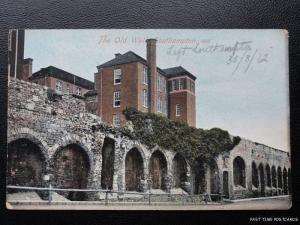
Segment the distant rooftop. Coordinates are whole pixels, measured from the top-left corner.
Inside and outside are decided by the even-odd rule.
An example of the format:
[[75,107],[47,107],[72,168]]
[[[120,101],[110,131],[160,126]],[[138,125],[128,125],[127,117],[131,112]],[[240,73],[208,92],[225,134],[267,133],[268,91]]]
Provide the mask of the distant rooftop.
[[79,86],[89,90],[93,90],[94,88],[94,83],[90,81],[76,75],[72,74],[68,72],[53,66],[49,66],[47,67],[42,69],[32,74],[32,75],[29,79],[29,80],[33,80],[45,77],[45,76],[49,75],[56,78]]
[[167,76],[168,78],[175,77],[183,75],[186,75],[190,77],[191,79],[196,80],[196,77],[188,71],[182,67],[180,66],[176,67],[174,67],[165,69],[163,70]]

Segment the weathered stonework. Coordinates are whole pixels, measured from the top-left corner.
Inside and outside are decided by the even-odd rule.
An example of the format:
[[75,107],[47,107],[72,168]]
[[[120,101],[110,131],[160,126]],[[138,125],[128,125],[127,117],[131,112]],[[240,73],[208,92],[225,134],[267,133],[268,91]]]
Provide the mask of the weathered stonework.
[[[102,123],[101,118],[86,111],[86,100],[82,98],[77,98],[71,95],[57,95],[46,87],[16,79],[12,79],[9,85],[8,132],[9,184],[42,186],[49,184],[40,177],[52,173],[51,184],[56,187],[81,188],[108,188],[121,191],[126,191],[126,175],[133,176],[137,174],[138,178],[134,180],[135,184],[130,187],[139,191],[148,191],[154,180],[162,183],[154,187],[163,188],[167,193],[176,188],[182,188],[190,193],[222,193],[229,198],[242,198],[250,196],[274,195],[290,193],[290,157],[288,153],[243,139],[235,148],[228,153],[221,155],[213,162],[208,165],[199,165],[192,168],[190,162],[171,150],[162,149],[158,146],[151,149],[137,141],[108,132],[100,132],[94,127]],[[25,155],[20,153],[27,146],[34,146],[35,151],[39,151],[42,160],[41,165],[31,166],[24,162],[37,158],[29,151]],[[258,188],[252,185],[252,165],[253,161],[259,169]],[[105,150],[104,141],[109,139],[113,145],[110,149],[109,157],[105,156]],[[157,166],[160,162],[152,162],[154,155],[158,155],[164,165]],[[102,176],[110,182],[110,186],[103,186]],[[30,167],[33,172],[23,173],[18,172]],[[132,158],[126,160],[127,155],[134,150]],[[234,168],[233,164],[242,165],[246,168]],[[273,166],[276,174],[276,181],[272,172]],[[239,163],[235,163],[236,157],[240,157]],[[75,199],[78,197],[65,195],[71,199]],[[198,173],[202,166],[204,172]],[[195,182],[196,176],[201,182]],[[235,184],[235,180],[244,184]],[[270,186],[267,181],[276,184]],[[104,162],[105,157],[111,159]],[[21,162],[13,162],[14,158]],[[195,183],[200,186],[195,188]],[[151,170],[151,164],[155,166]]]

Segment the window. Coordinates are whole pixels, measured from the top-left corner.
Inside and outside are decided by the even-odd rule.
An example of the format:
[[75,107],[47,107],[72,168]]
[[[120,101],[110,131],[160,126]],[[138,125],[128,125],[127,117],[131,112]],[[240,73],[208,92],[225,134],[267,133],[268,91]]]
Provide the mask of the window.
[[143,67],[143,84],[147,85],[148,83],[148,75],[147,68],[145,67]]
[[62,91],[62,81],[58,80],[56,80],[56,91],[61,93]]
[[179,90],[183,89],[183,84],[182,79],[179,79],[178,82],[178,88]]
[[81,88],[80,87],[76,87],[76,95],[82,96],[81,95]]
[[172,80],[172,91],[175,90],[176,84],[176,80]]
[[70,89],[69,84],[66,85],[66,89],[65,93],[68,94],[70,93]]
[[157,112],[162,112],[162,105],[161,96],[158,96],[157,103]]
[[164,79],[164,90],[166,94],[167,92],[167,82],[165,77]]
[[181,109],[179,104],[176,104],[176,117],[179,117],[181,114]]
[[113,117],[113,125],[118,126],[120,126],[120,114],[114,114]]
[[146,107],[147,109],[148,105],[148,91],[144,89],[142,93],[142,101],[143,107]]
[[118,92],[114,92],[113,106],[116,107],[120,107],[120,91],[116,91]]
[[121,82],[121,69],[115,69],[114,72],[114,84],[120,84]]
[[194,82],[191,82],[191,90],[194,94],[195,90]]
[[157,91],[160,91],[161,89],[161,85],[160,87],[161,83],[161,79],[159,74],[157,72]]

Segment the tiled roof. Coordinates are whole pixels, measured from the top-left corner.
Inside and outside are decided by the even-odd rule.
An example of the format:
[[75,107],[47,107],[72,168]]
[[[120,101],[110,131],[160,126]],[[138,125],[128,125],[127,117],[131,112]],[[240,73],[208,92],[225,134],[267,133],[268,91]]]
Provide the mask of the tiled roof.
[[[135,62],[139,62],[147,66],[148,65],[147,60],[146,60],[142,57],[131,51],[125,52],[127,53],[117,55],[115,58],[102,64],[98,66],[97,67],[97,68],[101,68],[114,66],[124,64]],[[163,75],[165,75],[163,70],[158,67],[157,66],[157,70]]]
[[32,74],[32,76],[28,79],[33,80],[38,79],[44,77],[48,75],[67,82],[74,84],[89,90],[93,90],[94,88],[94,83],[81,77],[75,75],[61,69],[57,68],[53,66],[49,66],[47,67],[42,69]]
[[188,71],[182,67],[180,66],[176,67],[174,67],[165,69],[163,70],[168,77],[168,78],[175,77],[183,75],[186,75],[190,77],[191,79],[196,80],[196,77]]

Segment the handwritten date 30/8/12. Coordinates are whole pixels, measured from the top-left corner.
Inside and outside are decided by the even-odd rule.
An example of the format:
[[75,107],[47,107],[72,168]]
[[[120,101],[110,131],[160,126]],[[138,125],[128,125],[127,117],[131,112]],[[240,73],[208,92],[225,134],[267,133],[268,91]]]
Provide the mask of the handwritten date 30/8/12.
[[[229,65],[231,64],[235,65],[235,67],[231,74],[235,74],[237,71],[242,70],[243,73],[246,73],[253,64],[257,64],[268,63],[269,59],[269,53],[268,49],[264,51],[260,51],[257,49],[253,50],[248,50],[237,54],[236,52],[233,52],[229,57],[227,61],[228,66]],[[270,49],[272,48],[271,46]]]
[[[227,63],[229,65],[235,65],[234,69],[232,73],[233,74],[234,74],[239,71],[245,73],[248,71],[251,66],[257,64],[268,63],[269,59],[269,50],[273,48],[271,46],[267,49],[264,50],[252,49],[250,45],[248,49],[247,47],[244,51],[237,53],[237,51],[233,51],[229,56]],[[236,46],[237,45],[241,44],[238,42],[236,42]]]

